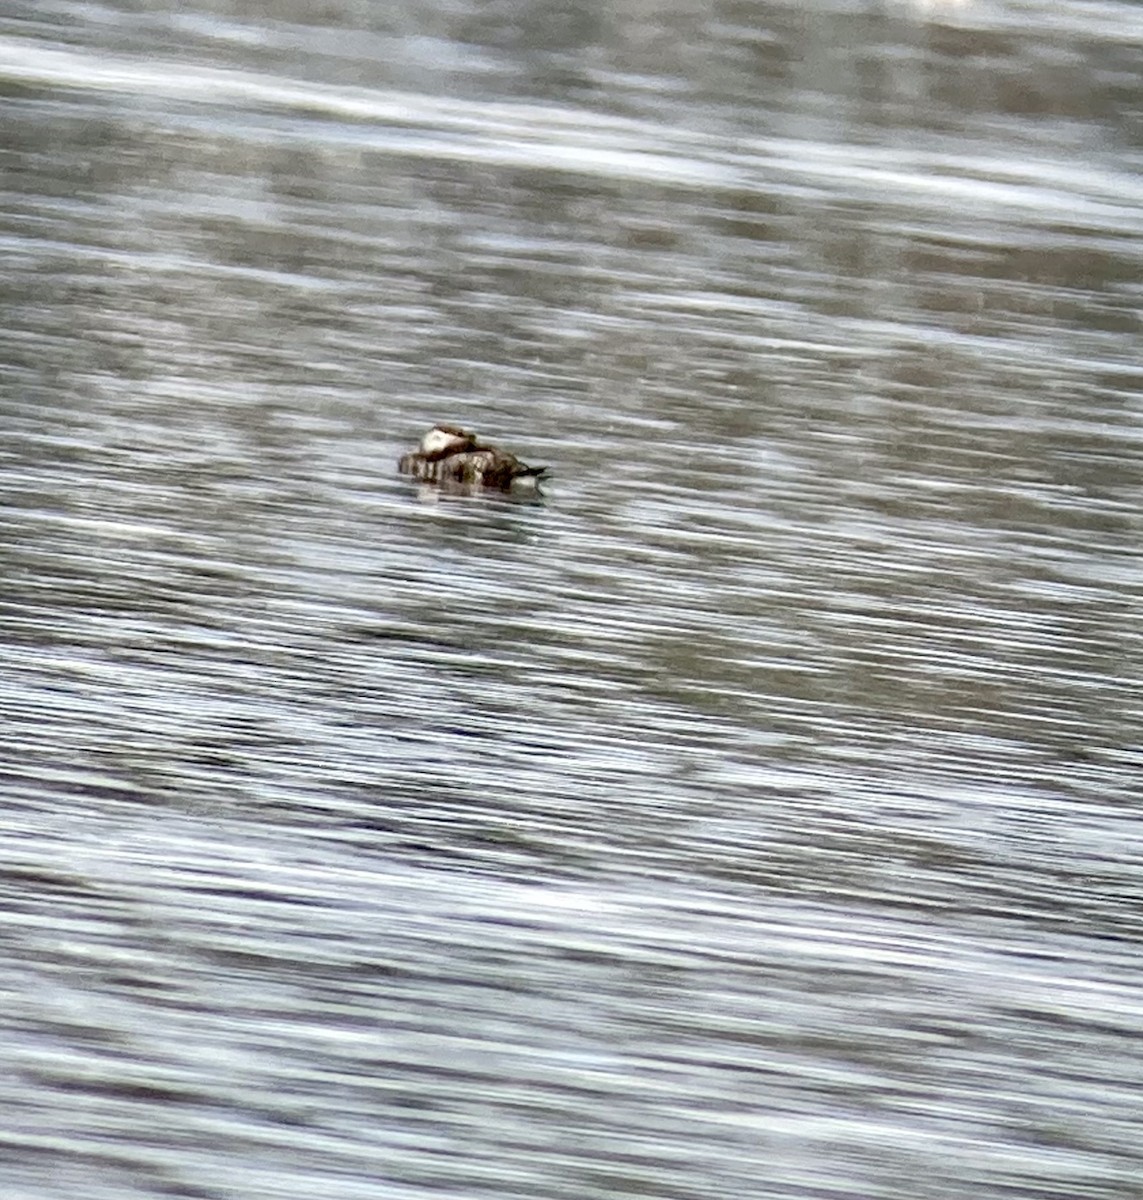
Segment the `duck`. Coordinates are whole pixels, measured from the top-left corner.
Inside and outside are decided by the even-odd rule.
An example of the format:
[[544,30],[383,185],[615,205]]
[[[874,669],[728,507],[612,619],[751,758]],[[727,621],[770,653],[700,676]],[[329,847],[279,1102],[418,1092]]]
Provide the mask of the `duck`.
[[528,467],[511,453],[496,446],[482,443],[473,432],[456,425],[440,423],[433,426],[422,438],[418,448],[401,456],[398,463],[399,472],[425,482],[471,488],[481,488],[509,492],[516,486],[530,487],[538,491],[538,483],[547,475],[548,467]]

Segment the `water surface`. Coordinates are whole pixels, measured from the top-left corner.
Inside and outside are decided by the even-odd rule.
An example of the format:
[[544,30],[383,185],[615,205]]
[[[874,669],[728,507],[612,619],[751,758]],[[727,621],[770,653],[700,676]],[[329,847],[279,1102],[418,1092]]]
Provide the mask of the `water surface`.
[[[1125,3],[722,3],[620,4],[603,13],[535,4],[153,9],[58,3],[0,21],[0,77],[8,145],[0,223],[4,429],[0,711],[4,723],[0,1049],[4,1197],[410,1197],[1122,1198],[1140,1196],[1140,759],[1141,142],[1137,9]],[[544,504],[442,496],[396,476],[395,458],[438,418],[466,423],[554,473]]]

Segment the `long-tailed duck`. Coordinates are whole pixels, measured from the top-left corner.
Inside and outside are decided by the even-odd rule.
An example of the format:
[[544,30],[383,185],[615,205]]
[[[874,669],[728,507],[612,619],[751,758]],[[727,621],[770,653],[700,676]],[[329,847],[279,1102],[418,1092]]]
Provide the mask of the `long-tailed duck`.
[[454,425],[438,424],[425,434],[418,449],[405,454],[399,459],[398,470],[426,482],[510,491],[514,486],[529,486],[535,490],[549,468],[527,466],[510,453],[495,446],[480,443],[474,433]]

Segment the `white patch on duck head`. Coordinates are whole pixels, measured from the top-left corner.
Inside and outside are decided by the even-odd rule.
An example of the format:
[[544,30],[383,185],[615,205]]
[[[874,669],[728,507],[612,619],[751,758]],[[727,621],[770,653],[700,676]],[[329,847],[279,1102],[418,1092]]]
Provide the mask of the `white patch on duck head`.
[[475,434],[456,426],[446,425],[436,425],[422,437],[420,449],[422,454],[436,456],[451,452],[466,450],[472,447],[475,441]]

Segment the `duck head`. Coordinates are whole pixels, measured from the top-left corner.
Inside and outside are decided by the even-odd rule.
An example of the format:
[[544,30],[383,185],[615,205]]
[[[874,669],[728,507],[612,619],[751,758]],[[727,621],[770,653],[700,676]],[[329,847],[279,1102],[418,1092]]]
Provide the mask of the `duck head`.
[[448,455],[473,449],[476,444],[475,434],[458,426],[443,424],[438,424],[428,431],[421,440],[420,452],[427,457],[440,458]]

